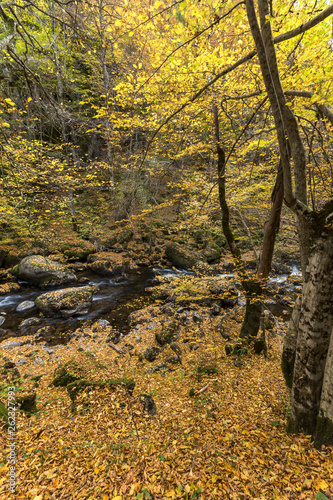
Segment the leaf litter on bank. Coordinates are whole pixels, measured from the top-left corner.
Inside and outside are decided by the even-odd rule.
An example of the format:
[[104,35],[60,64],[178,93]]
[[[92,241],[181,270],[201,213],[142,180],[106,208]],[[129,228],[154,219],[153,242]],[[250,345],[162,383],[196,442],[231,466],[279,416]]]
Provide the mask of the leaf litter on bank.
[[[133,379],[136,384],[132,397],[124,386],[85,387],[77,395],[74,406],[65,388],[51,385],[57,363],[38,346],[32,347],[39,352],[20,368],[21,376],[31,375],[20,382],[23,391],[36,391],[38,412],[30,417],[17,412],[17,455],[16,460],[17,486],[15,498],[42,499],[125,499],[146,498],[158,499],[197,498],[217,500],[221,498],[240,499],[294,499],[330,498],[333,485],[333,450],[325,447],[321,452],[313,447],[309,437],[287,435],[285,428],[289,407],[289,393],[285,386],[279,364],[280,352],[279,337],[274,333],[269,339],[269,354],[267,359],[250,354],[242,358],[242,367],[234,367],[233,359],[224,355],[224,343],[218,329],[218,320],[206,317],[202,308],[203,323],[180,328],[179,341],[190,334],[200,346],[192,352],[186,343],[180,343],[182,351],[182,365],[172,365],[168,371],[151,373],[152,363],[138,361],[145,348],[153,343],[154,331],[143,333],[141,342],[125,355],[119,355],[105,344],[102,335],[94,342],[87,340],[84,351],[77,351],[78,341],[72,340],[69,347],[63,346],[56,349],[62,364],[74,358],[82,368],[86,378],[92,381],[120,378]],[[8,441],[3,433],[0,438],[2,446],[0,492],[6,492]],[[231,317],[224,324],[225,329],[233,337],[239,327],[239,319]],[[156,414],[150,415],[144,408],[144,395],[150,396],[156,405]],[[28,355],[29,348],[22,346],[16,355],[11,351],[13,361]],[[31,378],[32,370],[35,376],[43,374],[37,388]],[[43,365],[33,365],[33,358],[42,355]],[[206,365],[216,369],[201,371],[198,378],[198,368]]]

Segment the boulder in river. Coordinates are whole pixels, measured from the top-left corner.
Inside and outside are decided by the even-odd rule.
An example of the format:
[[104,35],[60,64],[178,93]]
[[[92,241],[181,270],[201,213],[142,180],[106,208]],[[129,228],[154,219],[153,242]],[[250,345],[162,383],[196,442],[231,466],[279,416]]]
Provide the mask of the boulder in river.
[[64,289],[48,292],[41,295],[35,300],[35,306],[46,315],[62,317],[67,317],[88,312],[91,305],[93,293],[100,288],[96,285],[91,286],[87,286]]
[[88,265],[92,272],[102,276],[108,276],[113,277],[118,276],[131,270],[133,266],[129,257],[123,254],[112,252],[103,252],[92,255],[90,255],[88,259]]
[[20,279],[24,280],[33,285],[43,287],[47,285],[63,285],[77,280],[76,275],[62,264],[48,259],[40,255],[34,255],[23,258],[20,263],[11,270],[12,273]]
[[16,308],[16,311],[19,312],[25,312],[30,310],[35,307],[34,301],[23,301],[23,302],[19,304]]

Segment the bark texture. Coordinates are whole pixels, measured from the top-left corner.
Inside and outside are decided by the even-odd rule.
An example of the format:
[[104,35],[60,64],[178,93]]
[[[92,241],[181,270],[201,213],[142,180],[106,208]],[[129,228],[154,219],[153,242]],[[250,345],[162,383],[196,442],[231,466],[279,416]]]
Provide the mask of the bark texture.
[[281,366],[282,370],[285,380],[287,386],[291,389],[293,380],[294,368],[296,354],[296,350],[300,317],[301,311],[301,299],[302,298],[298,297],[295,304],[285,338],[283,350],[281,360]]
[[322,444],[329,445],[333,445],[333,327],[332,327],[330,339],[330,343],[325,368],[325,372],[321,397],[320,409],[317,421],[316,429],[314,437],[314,443],[316,447],[320,448]]
[[[303,286],[302,304],[300,316],[292,390],[292,415],[287,429],[292,432],[303,432],[307,434],[316,434],[317,417],[329,420],[332,416],[332,370],[329,374],[332,367],[332,347],[330,342],[333,320],[333,229],[331,224],[323,232],[312,249],[310,256],[306,274],[306,280]],[[318,416],[320,408],[322,413]],[[325,386],[323,384],[325,374]],[[328,358],[329,345],[330,353]]]

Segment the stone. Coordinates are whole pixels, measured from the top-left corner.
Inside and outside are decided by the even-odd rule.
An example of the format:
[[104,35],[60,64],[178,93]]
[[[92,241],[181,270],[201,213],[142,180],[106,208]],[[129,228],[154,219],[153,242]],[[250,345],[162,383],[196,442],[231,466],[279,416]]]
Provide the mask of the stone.
[[14,362],[8,361],[7,361],[4,366],[4,370],[5,368],[6,370],[14,368],[16,366]]
[[21,346],[22,345],[24,344],[20,342],[12,341],[14,342],[9,342],[9,343],[2,346],[0,346],[0,350],[1,348],[4,349],[9,349]]
[[23,301],[23,302],[19,304],[16,308],[16,312],[25,312],[30,310],[34,308],[35,306],[34,302],[32,301]]
[[27,359],[23,358],[22,358],[17,361],[17,365],[19,366],[23,365],[27,363]]
[[67,317],[84,313],[88,311],[91,305],[93,293],[100,289],[96,284],[91,286],[87,286],[63,289],[49,292],[41,295],[35,300],[35,306],[46,315],[61,317]]
[[110,322],[107,320],[103,319],[99,319],[97,323],[97,325],[102,327],[103,328],[108,328],[106,327],[110,326]]
[[188,251],[188,250],[176,243],[168,243],[165,248],[165,254],[169,261],[175,266],[179,268],[185,269],[189,269],[193,267],[199,259],[199,255],[193,252]]
[[48,259],[40,255],[34,255],[23,258],[20,263],[11,270],[12,273],[20,279],[24,280],[31,284],[41,287],[48,285],[62,285],[76,281],[76,275],[68,269],[62,264]]
[[143,357],[148,361],[151,362],[155,361],[155,360],[160,353],[161,351],[162,350],[154,346],[145,349]]
[[0,316],[0,326],[4,324],[5,320],[5,317],[4,316]]
[[131,270],[131,262],[129,257],[125,255],[120,253],[110,252],[101,252],[89,256],[88,261],[88,265],[91,271],[99,275],[106,276],[115,277],[128,272]]
[[195,312],[192,315],[192,317],[193,321],[198,323],[199,322],[203,322],[203,320],[202,316]]
[[212,309],[211,307],[210,313],[212,316],[216,316],[220,314],[221,312],[221,306],[219,304],[215,303],[213,304],[212,305]]
[[34,317],[30,318],[28,318],[24,320],[20,323],[19,328],[26,328],[31,326],[35,326],[39,324],[43,321],[43,319]]

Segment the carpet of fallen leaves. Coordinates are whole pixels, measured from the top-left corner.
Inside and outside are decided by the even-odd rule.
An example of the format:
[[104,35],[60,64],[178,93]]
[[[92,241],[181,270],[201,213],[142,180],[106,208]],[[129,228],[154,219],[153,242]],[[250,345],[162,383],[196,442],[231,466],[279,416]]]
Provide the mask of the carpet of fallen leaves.
[[[280,368],[280,359],[283,325],[268,337],[268,358],[249,353],[241,358],[239,366],[235,366],[234,358],[225,356],[224,344],[214,319],[207,319],[200,323],[192,325],[198,348],[191,351],[186,343],[182,344],[182,364],[170,365],[169,370],[152,372],[152,367],[162,360],[158,358],[155,363],[143,362],[139,356],[147,345],[152,345],[152,333],[148,334],[132,350],[121,356],[105,344],[100,331],[98,340],[87,340],[84,351],[74,339],[66,346],[60,346],[56,351],[62,362],[74,358],[93,379],[121,377],[135,380],[136,385],[132,396],[122,387],[87,390],[76,398],[74,407],[65,388],[50,386],[57,362],[38,345],[33,346],[35,353],[26,364],[19,368],[25,390],[37,392],[37,413],[29,418],[17,411],[16,499],[46,500],[51,499],[96,499],[100,500],[161,499],[291,499],[304,500],[333,498],[333,448],[314,449],[309,436],[288,435],[285,430],[289,409],[289,392],[285,385]],[[6,461],[8,442],[5,430],[0,437],[0,498],[14,498],[7,490],[8,465]],[[158,412],[152,416],[143,409],[143,394],[152,395]],[[6,354],[12,362],[24,356],[28,359],[31,347],[23,346]],[[225,330],[235,335],[240,322],[226,321]],[[198,375],[198,367],[206,364],[215,368],[215,373]],[[43,375],[36,388],[31,376]],[[43,364],[32,364],[36,355],[44,360]]]

